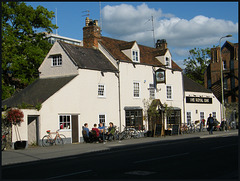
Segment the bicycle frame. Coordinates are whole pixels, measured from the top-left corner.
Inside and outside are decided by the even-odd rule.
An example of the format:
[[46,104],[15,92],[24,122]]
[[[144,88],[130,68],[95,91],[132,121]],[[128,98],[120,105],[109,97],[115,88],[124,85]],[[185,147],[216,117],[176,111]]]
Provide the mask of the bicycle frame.
[[[56,143],[56,139],[59,138],[61,138],[59,133],[58,130],[55,132],[47,132],[51,140],[52,141],[54,141],[50,144],[52,144]],[[53,139],[52,135],[55,134],[55,136]]]
[[[64,141],[61,137],[58,131],[60,130],[55,131],[57,132],[52,132],[49,130],[46,131],[47,133],[48,134],[44,136],[42,140],[43,146],[47,146],[55,144],[55,145],[60,144],[64,144]],[[56,134],[54,137],[53,134]],[[64,134],[63,137],[65,137]]]

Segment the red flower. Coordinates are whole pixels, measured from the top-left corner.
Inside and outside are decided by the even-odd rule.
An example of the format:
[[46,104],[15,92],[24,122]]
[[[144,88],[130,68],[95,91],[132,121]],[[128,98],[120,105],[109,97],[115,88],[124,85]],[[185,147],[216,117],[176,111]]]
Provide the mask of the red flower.
[[12,109],[11,107],[11,109],[7,111],[7,120],[13,124],[15,124],[13,125],[19,124],[24,121],[23,119],[24,115],[22,111],[18,109]]

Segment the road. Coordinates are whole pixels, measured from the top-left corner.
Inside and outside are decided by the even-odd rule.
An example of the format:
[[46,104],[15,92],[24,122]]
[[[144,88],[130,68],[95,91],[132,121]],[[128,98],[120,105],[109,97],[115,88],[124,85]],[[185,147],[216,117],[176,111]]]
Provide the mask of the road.
[[64,179],[149,179],[219,179],[238,179],[238,136],[229,136],[227,137],[216,137],[204,139],[199,138],[186,140],[177,140],[147,144],[141,144],[132,146],[120,147],[113,147],[110,150],[71,156],[35,162],[22,163],[22,164],[7,165],[2,167],[2,179],[39,179],[43,180]]

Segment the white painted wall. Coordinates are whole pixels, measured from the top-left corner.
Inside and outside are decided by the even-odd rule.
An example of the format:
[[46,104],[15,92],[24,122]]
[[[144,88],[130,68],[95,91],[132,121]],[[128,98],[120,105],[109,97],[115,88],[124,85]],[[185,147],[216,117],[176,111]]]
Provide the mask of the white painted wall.
[[17,131],[18,132],[19,130],[20,139],[23,141],[27,141],[28,139],[28,116],[35,116],[39,115],[39,112],[37,110],[29,109],[21,109],[22,113],[23,111],[24,117],[24,121],[19,125],[21,126],[17,126],[17,129],[13,124],[12,129],[12,142],[20,141],[19,138]]
[[[117,125],[118,111],[118,98],[117,79],[114,73],[104,73],[104,76],[102,76],[100,71],[96,71],[84,69],[79,69],[79,75],[76,77],[65,86],[44,102],[41,111],[40,109],[41,116],[40,127],[40,138],[46,133],[45,131],[49,129],[51,130],[55,130],[59,129],[59,125],[58,114],[78,114],[80,118],[80,129],[84,124],[88,122],[90,130],[92,128],[94,123],[98,124],[98,115],[101,113],[105,113],[107,118],[107,126],[110,121]],[[98,98],[98,84],[100,83],[106,85],[106,98]],[[59,130],[64,132],[67,137],[71,137],[71,130]],[[80,136],[82,135],[81,130],[80,131]]]
[[200,120],[200,112],[204,112],[204,118],[207,122],[207,118],[208,118],[210,113],[215,112],[216,112],[216,117],[219,122],[222,122],[220,121],[221,115],[221,104],[218,100],[213,94],[214,93],[206,93],[192,92],[186,91],[185,94],[186,97],[189,96],[193,96],[195,95],[197,97],[203,96],[201,97],[207,97],[212,98],[212,104],[204,104],[190,103],[186,103],[186,98],[185,99],[184,101],[186,110],[185,113],[185,118],[187,123],[187,112],[191,112],[192,118],[192,122],[197,121],[195,120]]
[[[53,46],[45,58],[43,62],[39,68],[40,76],[40,78],[52,77],[70,75],[75,75],[78,73],[77,68],[70,59],[62,48],[58,42],[55,42]],[[52,66],[52,58],[49,56],[54,55],[58,55],[56,54],[61,54],[62,56],[62,66]]]
[[[143,65],[139,64],[136,64],[135,67],[130,63],[120,62],[120,70],[121,92],[121,124],[125,126],[125,112],[124,107],[135,106],[140,106],[144,110],[143,99],[149,100],[150,98],[149,84],[154,84],[153,74],[153,70],[152,66]],[[163,105],[165,103],[169,105],[169,106],[178,107],[182,110],[181,117],[182,121],[184,120],[183,107],[183,97],[182,80],[182,76],[181,72],[177,71],[172,71],[168,69],[166,71],[167,80],[166,78],[166,84],[157,84],[156,99],[160,99]],[[133,98],[133,82],[136,81],[140,83],[140,98]],[[173,91],[173,100],[167,100],[166,91],[166,85],[172,85]],[[156,71],[159,68],[155,68]]]

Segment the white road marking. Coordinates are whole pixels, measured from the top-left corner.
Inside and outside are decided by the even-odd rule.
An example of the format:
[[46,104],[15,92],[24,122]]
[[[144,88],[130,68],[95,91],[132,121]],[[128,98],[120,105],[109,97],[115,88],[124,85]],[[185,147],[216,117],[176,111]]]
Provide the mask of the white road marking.
[[157,172],[143,171],[132,171],[130,172],[126,172],[123,174],[137,175],[145,176],[148,175],[156,173]]
[[213,150],[221,148],[233,146],[237,145],[239,144],[232,144],[228,145],[225,145],[217,147],[210,148]]
[[181,156],[189,154],[189,152],[184,153],[178,154],[166,156],[153,158],[152,159],[140,160],[133,163],[139,163],[151,161],[156,160],[168,158],[174,157]]
[[48,178],[46,180],[54,179],[68,176],[75,175],[88,172],[91,172],[93,170],[85,170],[87,171],[82,171],[68,174],[62,175],[57,176]]

